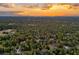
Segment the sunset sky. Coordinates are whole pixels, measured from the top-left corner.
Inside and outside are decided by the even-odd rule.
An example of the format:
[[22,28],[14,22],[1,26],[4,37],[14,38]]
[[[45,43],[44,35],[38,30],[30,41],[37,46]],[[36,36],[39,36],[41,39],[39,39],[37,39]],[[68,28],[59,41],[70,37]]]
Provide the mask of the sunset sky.
[[79,16],[79,4],[74,4],[76,3],[72,4],[68,3],[69,4],[65,3],[58,3],[60,4],[56,3],[36,3],[38,4],[34,3],[24,3],[26,4],[22,3],[18,3],[14,4],[15,3],[8,4],[10,3],[0,3],[0,16]]

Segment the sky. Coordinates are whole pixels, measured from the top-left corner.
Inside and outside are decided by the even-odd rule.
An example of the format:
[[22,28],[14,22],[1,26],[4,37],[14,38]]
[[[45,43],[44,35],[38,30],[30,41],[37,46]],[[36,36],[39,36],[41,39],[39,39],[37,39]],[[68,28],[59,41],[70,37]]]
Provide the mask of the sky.
[[79,4],[77,3],[0,3],[0,16],[79,16]]

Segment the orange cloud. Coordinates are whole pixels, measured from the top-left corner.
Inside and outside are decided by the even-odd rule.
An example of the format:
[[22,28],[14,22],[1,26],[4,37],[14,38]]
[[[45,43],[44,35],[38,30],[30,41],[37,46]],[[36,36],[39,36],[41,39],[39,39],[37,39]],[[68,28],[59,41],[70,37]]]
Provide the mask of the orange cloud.
[[75,6],[69,5],[70,4],[66,5],[60,5],[54,4],[56,5],[52,5],[50,8],[46,9],[48,8],[42,9],[44,8],[37,8],[39,7],[35,8],[25,8],[21,7],[22,11],[22,12],[17,13],[18,15],[25,16],[72,16],[79,15],[79,8],[77,7],[76,9]]
[[[22,5],[8,4],[9,8],[6,9],[9,9],[9,11],[15,11],[14,13],[17,15],[20,15],[20,16],[79,16],[79,6],[75,6],[73,4],[48,4],[48,5],[42,5],[40,4],[42,6],[32,5],[32,6],[22,6]],[[17,12],[16,12],[17,11]],[[19,11],[19,12],[18,12]]]

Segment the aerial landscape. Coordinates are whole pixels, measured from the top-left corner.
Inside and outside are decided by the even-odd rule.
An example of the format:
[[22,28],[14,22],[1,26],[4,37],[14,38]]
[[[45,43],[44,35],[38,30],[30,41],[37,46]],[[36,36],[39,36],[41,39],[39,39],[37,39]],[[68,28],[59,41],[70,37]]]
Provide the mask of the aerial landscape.
[[0,55],[79,55],[79,4],[77,3],[0,3]]

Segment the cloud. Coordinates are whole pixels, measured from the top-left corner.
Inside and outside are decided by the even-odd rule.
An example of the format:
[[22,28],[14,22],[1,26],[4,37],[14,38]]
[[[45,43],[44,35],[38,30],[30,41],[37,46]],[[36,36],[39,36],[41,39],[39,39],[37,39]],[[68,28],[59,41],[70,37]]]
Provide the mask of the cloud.
[[78,15],[79,17],[79,4],[70,4],[68,3],[69,4],[62,3],[64,4],[60,3],[62,4],[56,4],[52,3],[54,4],[50,3],[52,4],[48,3],[44,3],[40,4],[41,3],[36,4],[32,3],[27,4],[23,4],[19,3],[20,4],[16,4],[8,3],[10,4],[4,3],[0,3],[0,13],[5,15],[6,13],[6,15],[9,14],[7,15],[11,14],[15,15],[28,16],[71,16],[75,15],[73,16]]

